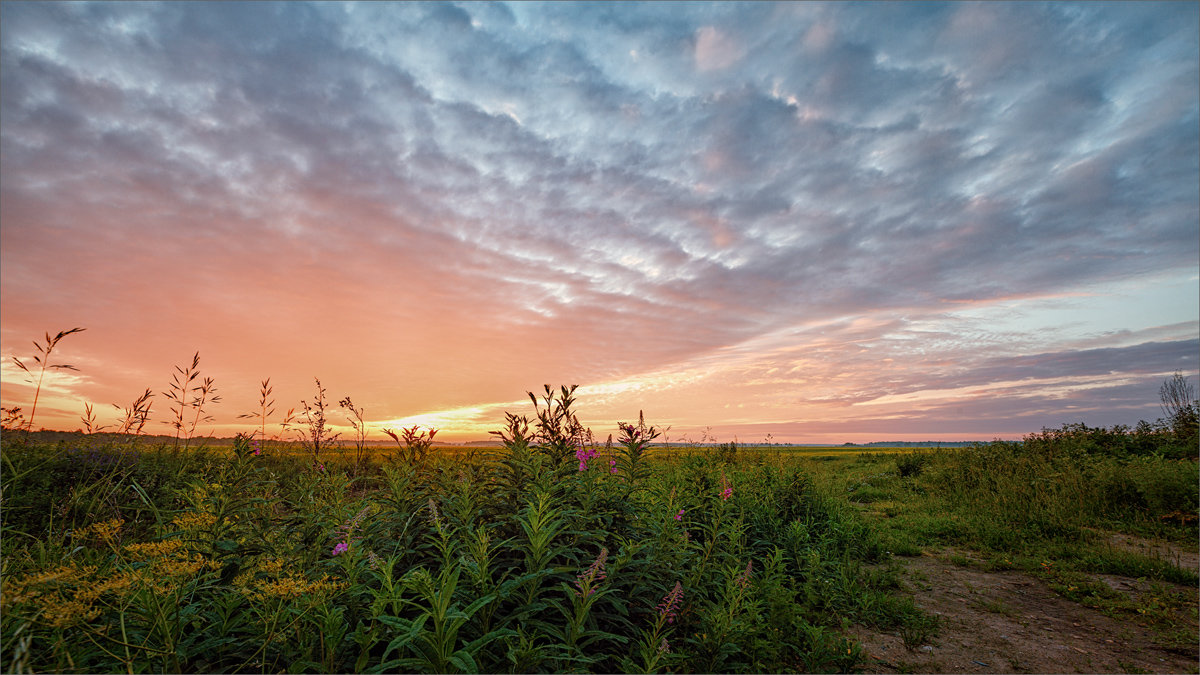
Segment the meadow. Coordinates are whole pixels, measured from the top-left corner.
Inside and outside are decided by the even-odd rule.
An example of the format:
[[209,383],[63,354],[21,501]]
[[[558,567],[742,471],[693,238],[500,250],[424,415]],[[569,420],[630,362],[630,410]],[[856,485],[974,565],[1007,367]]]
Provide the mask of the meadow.
[[[432,433],[404,429],[391,449],[338,444],[309,424],[307,440],[284,444],[245,434],[228,446],[149,443],[133,435],[82,435],[50,441],[12,429],[1,438],[3,507],[0,655],[5,672],[849,672],[872,664],[851,627],[898,635],[910,650],[937,640],[940,619],[920,609],[901,582],[896,561],[946,546],[973,553],[963,564],[1028,572],[1073,602],[1149,622],[1164,646],[1196,645],[1196,572],[1167,558],[1113,548],[1109,537],[1120,533],[1196,546],[1198,513],[1196,438],[1191,422],[1108,429],[1071,425],[1012,441],[941,450],[820,448],[736,445],[661,447],[659,431],[642,420],[621,424],[618,439],[595,443],[574,415],[572,389],[547,390],[532,419],[508,413],[493,448],[435,447]],[[1157,592],[1126,598],[1095,580],[1107,573],[1154,581]]]

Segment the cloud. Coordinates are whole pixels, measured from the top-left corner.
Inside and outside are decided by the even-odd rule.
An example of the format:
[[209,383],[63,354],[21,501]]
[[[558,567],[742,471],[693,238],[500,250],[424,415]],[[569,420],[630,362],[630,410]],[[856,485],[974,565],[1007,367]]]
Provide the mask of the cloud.
[[[325,5],[300,3],[120,5],[4,4],[0,148],[4,345],[63,316],[134,345],[101,347],[129,374],[137,354],[154,354],[159,372],[195,347],[213,352],[213,362],[274,372],[301,368],[346,373],[343,387],[379,390],[388,417],[507,400],[542,381],[621,382],[726,354],[728,348],[850,317],[875,317],[873,339],[900,317],[935,316],[952,306],[1046,297],[1196,268],[1200,143],[1194,34],[1182,28],[1197,12],[1189,5],[713,5],[686,7],[474,3]],[[933,365],[918,361],[909,387],[945,376]],[[1023,340],[1028,355],[1057,353],[1057,342]],[[390,378],[363,364],[368,353],[399,371]],[[847,383],[829,370],[827,384],[807,384],[827,393]],[[1034,368],[1019,360],[996,363],[997,371]],[[1098,362],[1127,353],[1097,351]]]
[[695,58],[697,67],[700,71],[721,70],[732,66],[743,56],[743,52],[737,43],[713,26],[703,26],[697,30],[696,35]]

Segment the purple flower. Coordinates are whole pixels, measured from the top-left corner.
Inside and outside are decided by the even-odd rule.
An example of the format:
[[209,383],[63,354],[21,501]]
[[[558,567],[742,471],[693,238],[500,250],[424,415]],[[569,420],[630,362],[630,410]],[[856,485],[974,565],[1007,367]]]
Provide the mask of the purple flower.
[[608,555],[608,550],[605,546],[600,552],[595,560],[587,570],[583,574],[578,575],[576,584],[578,589],[576,595],[590,596],[595,590],[594,585],[600,583],[606,578],[605,569],[605,565]]
[[587,471],[587,461],[597,455],[596,450],[587,448],[581,444],[577,449],[576,456],[579,461],[579,471]]
[[615,458],[610,458],[610,474],[617,474],[618,472],[617,466],[617,462]]
[[333,550],[333,555],[337,555],[346,551],[349,549],[349,544],[345,541],[341,541],[343,542],[338,543]]
[[723,489],[721,495],[722,500],[726,501],[732,496],[733,492],[731,484],[729,484],[725,475],[723,473],[722,478]]
[[675,520],[677,521],[681,521],[685,512],[685,510],[681,508],[675,516]]
[[660,618],[665,618],[669,624],[674,622],[680,605],[682,600],[683,590],[680,582],[677,581],[672,590],[665,596],[663,600],[658,606]]

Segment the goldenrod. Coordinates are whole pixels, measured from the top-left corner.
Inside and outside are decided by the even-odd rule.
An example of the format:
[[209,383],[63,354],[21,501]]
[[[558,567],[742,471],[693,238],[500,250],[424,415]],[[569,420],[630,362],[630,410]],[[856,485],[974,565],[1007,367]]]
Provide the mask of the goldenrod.
[[182,549],[183,543],[177,539],[130,544],[123,548],[132,561],[145,561],[174,555]]
[[86,540],[90,538],[103,542],[108,542],[115,538],[125,521],[123,519],[117,518],[91,524],[74,532],[74,536],[80,540]]
[[170,522],[181,531],[187,531],[204,529],[212,526],[216,521],[216,517],[210,513],[195,511],[189,511],[178,515]]

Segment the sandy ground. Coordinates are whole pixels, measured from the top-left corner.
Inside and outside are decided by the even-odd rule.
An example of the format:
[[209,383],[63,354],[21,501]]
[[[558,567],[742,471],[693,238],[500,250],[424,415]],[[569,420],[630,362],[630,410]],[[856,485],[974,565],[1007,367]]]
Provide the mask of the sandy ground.
[[[1156,642],[1154,632],[1131,616],[1119,620],[1055,594],[1041,580],[1018,571],[985,571],[973,566],[958,566],[949,561],[952,550],[913,558],[899,558],[906,586],[922,609],[940,617],[940,633],[912,651],[906,648],[899,634],[878,633],[864,627],[855,627],[850,631],[861,642],[868,656],[863,671],[869,673],[915,672],[920,673],[1200,673],[1200,651],[1195,644],[1187,648],[1167,648]],[[1116,589],[1135,594],[1147,585],[1144,581],[1112,576],[1097,577]],[[1197,568],[1197,552],[1172,548],[1160,552],[1184,567]],[[1165,545],[1122,536],[1114,545],[1135,549]]]

